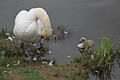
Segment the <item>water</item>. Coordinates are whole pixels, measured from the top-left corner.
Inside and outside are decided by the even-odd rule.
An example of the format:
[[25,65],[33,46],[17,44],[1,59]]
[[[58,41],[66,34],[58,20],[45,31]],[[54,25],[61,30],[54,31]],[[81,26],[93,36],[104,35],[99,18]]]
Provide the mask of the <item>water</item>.
[[[113,38],[119,41],[120,39],[119,34],[120,36],[120,30],[119,32],[120,26],[120,1],[118,0],[0,0],[0,30],[2,27],[6,27],[10,30],[12,30],[14,26],[14,22],[15,16],[19,11],[24,9],[27,10],[34,7],[41,7],[45,9],[48,13],[50,17],[52,24],[61,24],[69,27],[66,27],[71,30],[72,34],[71,37],[61,41],[54,42],[50,42],[49,45],[50,48],[56,58],[58,62],[62,63],[66,63],[72,61],[70,60],[72,59],[65,56],[69,56],[73,57],[77,55],[79,55],[79,53],[76,47],[77,44],[81,36],[85,36],[96,41],[94,42],[96,42],[102,37],[107,34],[108,35],[109,35]],[[118,75],[119,75],[119,70],[114,70],[116,71],[115,74]],[[119,77],[118,77],[114,79],[113,77],[113,80],[119,80]]]

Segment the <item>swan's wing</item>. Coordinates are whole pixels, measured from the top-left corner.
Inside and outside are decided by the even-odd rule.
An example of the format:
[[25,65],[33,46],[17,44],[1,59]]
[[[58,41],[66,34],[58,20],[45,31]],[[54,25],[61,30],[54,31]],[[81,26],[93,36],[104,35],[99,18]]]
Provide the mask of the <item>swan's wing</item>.
[[21,21],[23,19],[20,19],[25,17],[23,16],[25,16],[29,13],[27,12],[29,11],[23,10],[19,12],[15,19],[15,24]]
[[20,26],[19,25],[21,22],[23,17],[27,15],[28,12],[25,10],[21,10],[23,11],[20,11],[17,15],[15,19],[15,23],[13,31],[16,36],[16,28]]

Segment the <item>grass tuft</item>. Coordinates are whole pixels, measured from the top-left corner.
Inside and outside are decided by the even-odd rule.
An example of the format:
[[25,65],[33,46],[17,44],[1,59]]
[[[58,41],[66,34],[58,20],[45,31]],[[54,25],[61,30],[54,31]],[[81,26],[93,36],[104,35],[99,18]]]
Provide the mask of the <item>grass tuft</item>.
[[87,70],[88,73],[92,73],[91,72],[95,74],[102,74],[106,75],[105,74],[110,76],[110,74],[111,70],[114,57],[113,48],[113,43],[111,42],[110,41],[108,37],[104,37],[106,38],[102,40],[101,43],[100,47],[95,50],[89,49],[88,47],[84,50],[84,54],[82,56],[78,57],[76,57],[74,58],[74,62],[81,63],[82,67],[83,67],[82,71]]

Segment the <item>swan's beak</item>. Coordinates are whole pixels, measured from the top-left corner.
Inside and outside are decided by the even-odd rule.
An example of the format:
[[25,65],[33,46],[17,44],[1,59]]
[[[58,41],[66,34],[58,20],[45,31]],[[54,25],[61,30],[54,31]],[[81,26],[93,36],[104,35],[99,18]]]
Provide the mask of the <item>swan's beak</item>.
[[46,38],[44,39],[51,37],[52,34],[46,34],[42,36],[40,37],[42,38]]
[[52,29],[45,29],[47,30],[43,30],[41,33],[41,36],[45,38],[49,38],[52,34],[52,32],[53,34]]
[[47,35],[47,34],[43,37],[46,38],[48,38],[52,35]]

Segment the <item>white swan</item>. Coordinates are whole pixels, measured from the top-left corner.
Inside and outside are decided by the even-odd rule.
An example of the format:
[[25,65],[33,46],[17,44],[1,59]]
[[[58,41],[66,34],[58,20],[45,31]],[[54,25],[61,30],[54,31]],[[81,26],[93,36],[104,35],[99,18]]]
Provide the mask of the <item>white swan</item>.
[[50,21],[49,17],[44,9],[40,8],[33,8],[28,11],[24,10],[23,10],[19,12],[15,19],[15,23],[13,32],[14,32],[15,37],[23,42],[31,43],[34,42],[40,38],[40,36],[44,37],[45,38],[50,37],[52,34],[52,30]]

